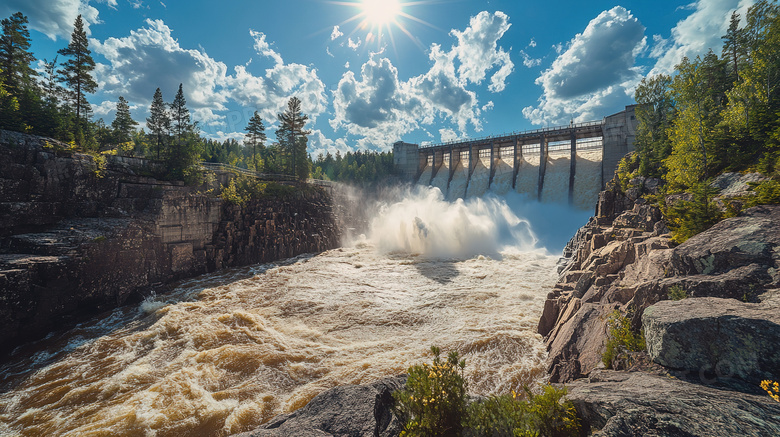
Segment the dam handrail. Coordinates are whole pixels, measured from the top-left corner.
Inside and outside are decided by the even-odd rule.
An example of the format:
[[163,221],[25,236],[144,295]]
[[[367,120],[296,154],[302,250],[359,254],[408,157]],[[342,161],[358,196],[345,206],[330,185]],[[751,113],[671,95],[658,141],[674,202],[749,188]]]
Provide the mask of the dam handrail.
[[462,144],[476,142],[480,142],[491,139],[499,139],[510,138],[516,136],[529,136],[535,134],[558,132],[561,132],[573,129],[601,126],[604,121],[589,121],[587,122],[575,123],[567,125],[534,129],[530,130],[499,134],[500,135],[489,135],[481,137],[454,139],[449,141],[429,144],[424,146],[420,146],[420,150],[435,148],[455,144]]
[[[200,166],[206,170],[232,172],[262,180],[273,181],[279,181],[296,182],[300,180],[294,176],[283,174],[274,174],[258,172],[228,164],[207,162],[201,162]],[[324,187],[333,187],[333,182],[319,179],[306,179],[307,183]]]

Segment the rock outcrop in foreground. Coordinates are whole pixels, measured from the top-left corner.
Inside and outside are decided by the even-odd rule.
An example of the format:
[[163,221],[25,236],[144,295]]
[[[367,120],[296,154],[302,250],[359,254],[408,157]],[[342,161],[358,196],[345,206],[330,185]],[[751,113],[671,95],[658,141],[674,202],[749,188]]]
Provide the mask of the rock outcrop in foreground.
[[[601,192],[596,215],[568,245],[570,260],[553,292],[549,294],[538,329],[549,349],[548,366],[551,382],[565,382],[578,412],[590,430],[606,436],[687,436],[780,435],[780,405],[757,388],[762,379],[780,380],[780,205],[757,206],[723,222],[675,247],[659,211],[639,196],[654,191],[658,181],[637,179],[625,194],[613,189]],[[607,319],[616,310],[630,320],[633,331],[644,330],[648,351],[628,354],[616,364],[627,371],[606,371],[601,360],[608,338]],[[723,199],[745,194],[743,190],[756,175],[731,175],[718,179]],[[684,299],[671,302],[670,293]]]
[[139,300],[150,290],[171,282],[226,267],[273,261],[333,248],[341,244],[328,193],[315,190],[292,199],[271,198],[252,202],[242,207],[225,203],[219,198],[178,182],[161,181],[148,176],[159,169],[160,164],[136,158],[109,157],[104,167],[90,155],[62,152],[67,146],[53,140],[0,130],[0,237],[0,350],[133,300]]
[[369,385],[345,385],[328,390],[315,397],[307,405],[292,413],[276,417],[254,431],[237,435],[241,437],[326,437],[330,436],[371,437],[386,437],[397,436],[402,429],[402,425],[392,412],[393,401],[392,392],[403,388],[406,382],[406,377],[387,378]]
[[780,308],[774,305],[745,303],[736,300],[706,297],[685,299],[678,301],[662,301],[646,309],[642,318],[648,353],[651,359],[664,367],[692,372],[714,373],[720,377],[735,377],[746,381],[778,378],[780,374]]
[[780,436],[780,403],[774,402],[766,396],[729,391],[687,382],[667,376],[652,375],[640,372],[623,372],[598,370],[593,372],[588,379],[583,379],[567,384],[568,392],[567,398],[573,402],[578,413],[591,432],[599,430],[596,435],[607,437],[640,436],[666,436],[671,437],[704,436],[712,437],[755,436]]

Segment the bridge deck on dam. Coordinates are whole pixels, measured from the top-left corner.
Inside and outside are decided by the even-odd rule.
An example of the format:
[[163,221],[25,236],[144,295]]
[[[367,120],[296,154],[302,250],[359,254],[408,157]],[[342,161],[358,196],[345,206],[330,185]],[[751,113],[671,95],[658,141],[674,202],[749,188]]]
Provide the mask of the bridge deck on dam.
[[[407,177],[421,184],[437,186],[450,198],[478,196],[488,190],[501,191],[515,190],[542,200],[567,201],[571,204],[595,204],[595,198],[621,157],[633,148],[633,139],[635,128],[634,106],[629,106],[623,111],[598,121],[579,123],[465,140],[459,140],[424,146],[400,142],[394,143],[394,162]],[[584,196],[589,199],[574,199]]]
[[549,143],[569,141],[573,133],[577,139],[600,137],[603,135],[602,130],[602,121],[592,121],[583,123],[573,124],[565,126],[552,127],[498,135],[465,140],[455,140],[422,147],[419,148],[420,153],[424,153],[428,154],[436,151],[447,150],[454,148],[463,148],[473,146],[480,147],[488,147],[492,144],[504,147],[519,142],[523,144],[531,142],[538,142],[539,138],[543,136]]

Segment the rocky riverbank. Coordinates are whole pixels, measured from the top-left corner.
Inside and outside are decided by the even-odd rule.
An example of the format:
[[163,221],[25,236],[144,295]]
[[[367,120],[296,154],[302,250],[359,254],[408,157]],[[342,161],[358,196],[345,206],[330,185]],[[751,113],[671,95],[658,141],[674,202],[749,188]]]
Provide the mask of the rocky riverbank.
[[[591,430],[601,430],[599,435],[780,435],[780,405],[758,388],[761,379],[780,379],[780,317],[780,206],[758,206],[720,223],[680,245],[674,245],[658,208],[648,205],[641,196],[655,191],[659,180],[633,180],[626,194],[614,189],[601,192],[596,214],[566,247],[571,257],[556,287],[549,295],[537,330],[544,336],[549,352],[547,364],[551,382],[566,383],[577,410]],[[633,331],[645,333],[647,352],[625,352],[623,358],[613,365],[622,371],[605,370],[602,358],[609,336],[608,319],[616,311],[628,318]],[[721,196],[745,195],[746,181],[756,180],[757,175],[728,175],[718,180]],[[675,291],[682,300],[669,300]]]
[[0,350],[128,302],[140,299],[151,290],[164,291],[164,284],[223,268],[278,260],[337,247],[340,243],[340,230],[335,221],[330,193],[313,189],[285,199],[271,197],[253,201],[243,206],[227,204],[201,187],[186,187],[182,183],[162,181],[149,176],[159,169],[156,163],[135,158],[108,157],[104,164],[89,155],[66,152],[67,145],[38,137],[5,131],[0,132],[0,223]]

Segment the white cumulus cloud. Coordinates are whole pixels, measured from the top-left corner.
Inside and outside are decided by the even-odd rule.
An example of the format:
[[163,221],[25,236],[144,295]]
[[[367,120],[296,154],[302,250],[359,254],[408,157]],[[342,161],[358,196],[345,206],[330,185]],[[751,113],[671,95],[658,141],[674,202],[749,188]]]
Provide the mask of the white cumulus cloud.
[[523,58],[523,65],[528,68],[532,68],[541,65],[542,61],[542,59],[537,58],[533,58],[527,53],[523,50],[520,50],[520,53]]
[[[0,3],[0,16],[6,17],[16,12],[21,12],[29,18],[29,28],[36,30],[46,35],[53,40],[60,38],[69,40],[72,32],[74,23],[80,13],[85,24],[85,31],[90,34],[89,25],[101,22],[98,17],[99,13],[97,9],[89,4],[89,0],[5,0]],[[102,1],[112,7],[116,7],[116,0],[107,0]]]
[[362,42],[360,38],[359,37],[356,41],[351,38],[348,38],[348,47],[354,50],[356,50],[361,46]]
[[343,36],[343,32],[341,32],[338,25],[334,26],[330,37],[331,41],[335,40],[340,37]]
[[[263,76],[255,76],[249,69],[249,64],[235,66],[231,75],[226,65],[212,58],[202,50],[184,48],[173,38],[171,29],[161,20],[147,20],[145,27],[131,31],[129,36],[118,38],[109,38],[102,42],[92,40],[93,50],[103,56],[109,63],[98,63],[95,72],[101,91],[109,96],[122,96],[146,109],[156,88],[160,88],[166,100],[171,102],[181,82],[193,119],[200,122],[206,133],[215,134],[222,128],[241,130],[256,109],[268,124],[276,119],[276,114],[282,111],[290,97],[297,96],[302,100],[302,108],[313,120],[327,108],[326,89],[313,67],[292,63],[287,64],[262,32],[249,31],[257,53],[271,61],[272,67],[265,69]],[[249,109],[226,113],[229,102],[235,102]]]
[[756,2],[752,0],[699,0],[688,5],[684,10],[693,10],[690,15],[676,24],[672,30],[670,38],[664,38],[659,35],[653,35],[654,45],[649,55],[658,60],[648,75],[667,74],[672,72],[677,64],[686,56],[690,58],[706,54],[708,50],[713,49],[718,56],[723,43],[721,38],[726,32],[730,22],[731,14],[735,9],[744,20],[747,9]]
[[[449,137],[449,132],[460,132],[454,135],[464,136],[470,127],[479,132],[482,128],[481,113],[476,91],[470,85],[479,85],[489,77],[488,91],[499,92],[506,88],[506,80],[514,67],[508,53],[497,43],[510,26],[507,16],[501,12],[494,13],[482,12],[470,20],[469,26],[464,30],[453,30],[449,33],[457,40],[448,50],[437,44],[431,44],[428,55],[432,65],[426,73],[404,80],[400,79],[398,71],[389,59],[381,57],[381,53],[372,53],[358,74],[346,71],[333,94],[334,115],[329,124],[335,130],[345,130],[348,134],[362,137],[358,141],[361,146],[384,149],[407,133],[430,126],[438,121],[451,123],[451,127],[441,127],[440,136]],[[488,103],[485,110],[493,107]]]
[[514,66],[508,53],[498,46],[498,41],[511,26],[508,16],[502,12],[498,11],[493,14],[483,11],[471,18],[469,27],[465,31],[452,30],[451,35],[457,38],[458,43],[453,49],[457,55],[460,62],[458,70],[460,78],[479,85],[485,78],[487,72],[495,66],[499,68],[490,79],[490,91],[499,92],[504,90],[506,79],[513,70]]
[[622,105],[631,103],[634,88],[641,78],[641,72],[635,65],[636,56],[646,47],[645,28],[629,11],[619,5],[609,10],[604,11],[591,21],[582,33],[576,35],[548,69],[537,78],[536,83],[542,86],[543,92],[536,107],[529,106],[523,109],[524,116],[535,124],[555,124],[568,122],[572,119],[579,121],[599,119],[611,111],[618,111]]
[[111,37],[102,42],[91,39],[93,50],[107,60],[109,64],[98,64],[95,72],[101,90],[107,94],[115,96],[121,95],[133,102],[149,102],[158,86],[161,90],[165,98],[171,101],[181,83],[190,108],[203,117],[200,121],[205,123],[214,122],[217,118],[212,111],[224,110],[228,96],[223,86],[225,82],[227,68],[225,64],[215,60],[200,50],[182,48],[176,39],[172,38],[171,29],[161,20],[146,19],[146,26],[130,32],[129,36],[118,38]]

